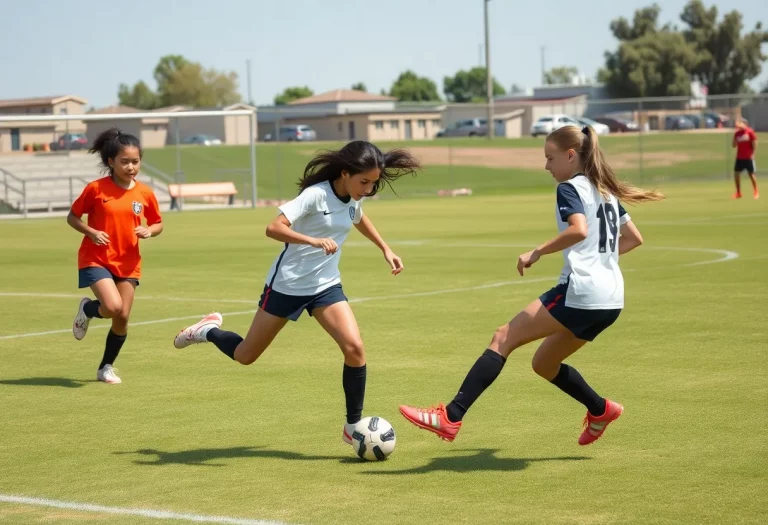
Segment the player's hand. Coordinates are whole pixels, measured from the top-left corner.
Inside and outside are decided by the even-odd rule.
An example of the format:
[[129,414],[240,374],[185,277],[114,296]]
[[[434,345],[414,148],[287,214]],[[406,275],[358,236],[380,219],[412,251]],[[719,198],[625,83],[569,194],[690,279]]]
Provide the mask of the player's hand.
[[538,250],[533,250],[523,254],[519,256],[517,265],[517,269],[520,275],[523,276],[525,268],[530,268],[534,264],[540,259],[540,255]]
[[110,242],[109,236],[106,232],[100,231],[95,231],[91,234],[89,234],[89,238],[91,239],[93,243],[100,246],[106,245]]
[[139,226],[134,229],[134,231],[138,238],[142,239],[146,239],[151,237],[151,233],[149,229],[143,226]]
[[336,253],[338,247],[336,243],[333,239],[329,238],[316,238],[310,245],[316,248],[322,248],[327,256]]
[[390,266],[392,275],[397,275],[401,273],[404,268],[401,258],[395,254],[390,250],[385,250],[384,255],[385,259]]

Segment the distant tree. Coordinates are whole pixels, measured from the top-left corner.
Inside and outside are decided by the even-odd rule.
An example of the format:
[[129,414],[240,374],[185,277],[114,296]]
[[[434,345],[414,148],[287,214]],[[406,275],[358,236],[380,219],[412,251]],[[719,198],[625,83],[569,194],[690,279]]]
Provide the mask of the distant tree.
[[509,94],[516,94],[525,93],[526,90],[521,86],[517,84],[512,84],[512,85],[509,91]]
[[160,107],[160,100],[158,95],[154,92],[149,87],[145,82],[139,80],[132,88],[125,84],[120,84],[118,91],[118,100],[120,105],[142,109],[151,110]]
[[768,42],[768,33],[762,29],[762,23],[758,21],[751,32],[742,35],[743,23],[741,13],[735,10],[726,13],[719,23],[717,6],[707,9],[700,0],[690,0],[681,14],[681,19],[688,27],[682,31],[685,38],[693,47],[696,55],[692,73],[700,81],[708,87],[710,94],[727,94],[741,92],[750,80],[757,77],[761,72],[763,63],[768,57],[762,53],[761,45]]
[[295,100],[311,96],[315,93],[307,86],[297,86],[295,87],[291,87],[285,88],[283,92],[274,98],[274,105],[284,105]]
[[365,84],[363,82],[359,82],[352,85],[350,89],[363,92],[367,92],[367,88]]
[[119,104],[144,109],[151,109],[174,105],[188,105],[193,107],[226,106],[240,101],[237,74],[233,72],[220,72],[213,69],[206,69],[199,63],[190,61],[180,55],[168,55],[161,57],[154,71],[154,78],[158,87],[155,93],[144,81],[139,81],[132,87],[122,83],[118,89]]
[[426,77],[420,77],[411,70],[406,70],[399,75],[392,85],[389,92],[389,96],[395,97],[400,101],[422,102],[431,101],[438,101],[440,98],[435,82]]
[[[452,102],[462,103],[467,102],[479,102],[486,101],[487,97],[486,90],[486,68],[482,67],[475,67],[468,71],[464,70],[458,71],[453,77],[445,76],[443,83],[444,85],[443,90],[448,100]],[[503,86],[494,78],[492,81],[493,85],[492,92],[494,96],[501,95],[505,93]]]
[[571,84],[575,76],[578,75],[578,68],[571,66],[558,66],[560,67],[555,67],[546,72],[544,76],[544,83],[548,85],[563,84]]

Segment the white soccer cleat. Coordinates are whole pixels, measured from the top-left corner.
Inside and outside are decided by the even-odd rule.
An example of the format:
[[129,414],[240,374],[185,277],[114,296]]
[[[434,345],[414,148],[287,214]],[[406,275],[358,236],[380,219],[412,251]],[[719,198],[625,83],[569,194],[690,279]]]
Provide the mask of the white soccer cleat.
[[121,379],[116,375],[117,370],[111,365],[108,364],[103,367],[97,372],[97,380],[104,382],[108,384],[121,384]]
[[209,330],[213,328],[220,328],[223,321],[222,314],[215,312],[204,317],[201,321],[180,331],[174,340],[174,346],[178,349],[182,349],[193,344],[198,344],[207,342],[206,336]]
[[355,424],[345,423],[343,429],[342,439],[344,443],[351,445],[353,444],[352,434],[354,433]]
[[73,335],[78,340],[82,340],[86,334],[89,326],[90,320],[83,311],[84,305],[91,301],[86,297],[81,300],[78,309],[78,311],[73,323]]

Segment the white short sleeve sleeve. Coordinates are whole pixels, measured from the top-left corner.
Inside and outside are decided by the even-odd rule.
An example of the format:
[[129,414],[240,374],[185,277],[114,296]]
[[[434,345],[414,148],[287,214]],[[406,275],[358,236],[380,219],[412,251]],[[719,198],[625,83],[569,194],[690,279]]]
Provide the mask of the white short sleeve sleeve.
[[623,225],[631,221],[631,217],[630,216],[626,211],[621,204],[621,203],[618,204],[619,210],[619,221],[620,225]]
[[279,210],[288,220],[292,225],[297,220],[305,215],[317,207],[318,196],[318,192],[312,188],[308,188],[294,199],[278,207]]
[[353,223],[355,224],[359,224],[362,219],[363,215],[362,202],[361,200],[356,206],[355,215],[353,219]]

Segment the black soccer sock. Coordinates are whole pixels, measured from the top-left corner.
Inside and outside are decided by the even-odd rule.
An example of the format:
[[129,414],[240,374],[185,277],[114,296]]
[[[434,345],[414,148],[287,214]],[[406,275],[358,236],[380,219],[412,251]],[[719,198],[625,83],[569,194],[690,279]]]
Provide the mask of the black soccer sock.
[[106,364],[113,365],[128,335],[117,335],[110,329],[106,338],[105,350],[104,353],[103,358],[99,366],[99,369],[103,368]]
[[453,422],[461,421],[471,406],[499,375],[507,359],[491,349],[486,349],[484,353],[479,357],[468,373],[457,394],[452,401],[446,408],[448,419]]
[[100,301],[96,300],[91,300],[83,306],[83,311],[88,318],[103,318],[99,313]]
[[561,364],[559,371],[555,378],[550,382],[574,399],[584,405],[593,416],[602,416],[605,412],[606,406],[605,399],[598,395],[586,382],[577,370],[566,364]]
[[346,419],[349,424],[357,423],[361,419],[364,403],[367,370],[365,365],[358,367],[352,367],[344,364],[342,382],[346,403]]
[[233,360],[234,360],[234,355],[237,347],[244,339],[234,332],[225,331],[215,327],[208,330],[206,337],[208,341],[213,343],[219,350]]

